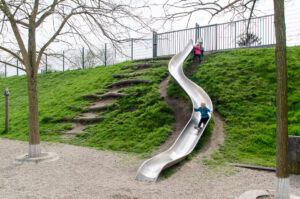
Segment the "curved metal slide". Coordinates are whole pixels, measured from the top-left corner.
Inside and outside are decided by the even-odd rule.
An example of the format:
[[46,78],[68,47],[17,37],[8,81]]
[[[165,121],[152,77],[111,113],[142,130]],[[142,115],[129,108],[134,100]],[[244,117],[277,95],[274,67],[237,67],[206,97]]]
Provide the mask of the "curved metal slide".
[[[136,176],[136,180],[156,181],[159,175],[162,170],[173,165],[177,163],[183,159],[192,152],[202,135],[209,121],[206,124],[199,132],[194,128],[198,123],[201,117],[200,112],[193,112],[193,113],[190,119],[172,146],[168,150],[161,153],[145,161],[140,167],[137,172]],[[170,60],[168,68],[169,71],[172,76],[178,83],[188,95],[192,101],[194,108],[198,108],[202,102],[206,103],[207,107],[213,111],[213,106],[210,98],[204,90],[185,76],[182,68],[184,60],[187,58],[193,48],[193,42],[191,39],[184,50],[177,54]]]

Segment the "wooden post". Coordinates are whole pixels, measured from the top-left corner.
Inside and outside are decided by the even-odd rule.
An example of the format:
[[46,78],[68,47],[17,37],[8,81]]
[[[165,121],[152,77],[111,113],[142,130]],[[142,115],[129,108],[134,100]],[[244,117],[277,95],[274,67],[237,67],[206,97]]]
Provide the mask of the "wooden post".
[[8,132],[9,124],[9,92],[7,87],[4,92],[5,100],[5,132]]

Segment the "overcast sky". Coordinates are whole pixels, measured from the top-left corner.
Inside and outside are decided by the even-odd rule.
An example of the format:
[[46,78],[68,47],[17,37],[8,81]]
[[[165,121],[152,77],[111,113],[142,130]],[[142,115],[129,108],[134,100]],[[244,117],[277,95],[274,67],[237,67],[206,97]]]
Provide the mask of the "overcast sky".
[[[300,0],[287,0],[285,6],[286,21],[287,39],[287,45],[300,45]],[[203,12],[193,13],[192,19],[191,17],[189,24],[187,24],[187,18],[178,19],[173,23],[168,23],[163,27],[157,25],[154,29],[158,32],[163,32],[167,31],[183,29],[187,27],[195,27],[195,23],[198,23],[200,26],[207,25],[210,19],[210,17],[207,13]],[[257,2],[256,9],[258,10],[256,13],[257,16],[261,16],[271,14],[273,14],[273,0],[259,0]],[[213,19],[210,23],[211,24],[221,23],[230,21],[230,15],[219,15]],[[152,10],[154,16],[158,16],[162,15],[162,9],[156,8]],[[13,69],[9,69],[10,73],[15,74],[16,69],[12,68]],[[1,64],[0,68],[0,72],[5,70]],[[53,45],[52,47],[57,48],[57,45]],[[157,0],[151,0],[149,1],[157,2]],[[153,36],[151,32],[148,37]],[[224,0],[225,3],[229,0]]]
[[[285,3],[285,19],[286,23],[287,41],[288,46],[300,45],[300,0],[287,0]],[[262,16],[272,14],[274,13],[273,0],[258,0],[256,6],[256,16]],[[207,25],[210,19],[210,17],[207,13],[203,12],[199,12],[194,14],[189,23],[188,27],[194,27],[197,22],[200,26]],[[212,20],[210,24],[222,23],[229,22],[231,17],[230,15],[219,15]],[[167,28],[175,30],[186,28],[187,24],[187,19],[183,19],[178,22]]]
[[[293,19],[299,23],[300,23],[300,19],[299,15],[300,11],[300,0],[287,0],[285,4],[285,12],[287,20],[286,22],[289,23],[292,17]],[[261,16],[271,14],[273,14],[273,0],[258,0],[256,4],[256,13],[255,11],[256,16]],[[210,19],[210,15],[208,13],[204,12],[197,12],[199,13],[194,13],[188,25],[190,27],[194,27],[196,22],[197,23],[201,25],[207,25]],[[214,17],[210,24],[229,22],[231,17],[229,13],[228,15],[221,14],[215,17]],[[167,27],[170,29],[174,29],[174,30],[186,28],[187,24],[187,18],[179,20],[171,27]],[[156,10],[157,14],[159,14],[161,10]],[[226,2],[229,0],[224,0],[222,1]]]

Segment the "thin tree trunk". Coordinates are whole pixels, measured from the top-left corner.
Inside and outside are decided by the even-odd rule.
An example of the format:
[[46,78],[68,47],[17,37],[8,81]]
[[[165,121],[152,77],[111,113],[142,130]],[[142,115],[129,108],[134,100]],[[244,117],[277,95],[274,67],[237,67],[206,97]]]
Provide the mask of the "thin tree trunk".
[[276,41],[276,50],[275,54],[276,58],[277,84],[277,93],[276,102],[277,100],[276,108],[277,106],[276,117],[277,128],[276,135],[276,171],[277,181],[276,194],[276,198],[281,199],[289,199],[289,188],[288,165],[287,153],[288,139],[288,95],[287,88],[288,84],[287,75],[286,52],[286,34],[285,30],[284,7],[284,0],[274,0],[274,9]]
[[37,79],[36,75],[30,76],[32,75],[27,75],[28,81],[28,87],[29,107],[29,157],[39,157],[41,153],[40,146],[40,136],[39,129],[38,108],[38,94]]
[[[39,121],[38,116],[38,95],[37,76],[37,72],[38,66],[36,62],[37,58],[36,57],[36,35],[35,18],[35,14],[37,14],[33,12],[29,17],[28,40],[28,55],[29,65],[25,68],[27,68],[28,93],[29,101],[29,153],[29,157],[38,157],[41,155],[40,144]],[[35,4],[38,4],[38,1],[35,1]]]

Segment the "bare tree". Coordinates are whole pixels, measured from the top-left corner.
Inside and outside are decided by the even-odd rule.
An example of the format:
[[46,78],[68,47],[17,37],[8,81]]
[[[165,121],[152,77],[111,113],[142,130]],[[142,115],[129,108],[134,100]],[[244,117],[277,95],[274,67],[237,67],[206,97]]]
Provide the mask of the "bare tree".
[[[17,59],[25,67],[19,67],[19,69],[25,71],[27,75],[29,106],[29,157],[37,157],[41,156],[38,111],[38,81],[37,76],[42,57],[46,49],[55,42],[73,43],[79,41],[83,41],[88,47],[98,42],[107,39],[115,43],[121,42],[124,35],[129,35],[131,31],[139,32],[148,27],[149,22],[145,22],[145,17],[140,16],[147,7],[140,1],[135,1],[135,6],[131,6],[132,0],[127,0],[123,1],[119,0],[41,0],[0,0],[0,14],[2,15],[0,21],[0,52],[5,53]],[[5,63],[10,66],[18,67],[7,60],[0,60],[0,62]]]
[[251,18],[251,17],[255,15],[254,12],[255,5],[257,0],[230,0],[226,1],[220,0],[188,0],[190,1],[182,0],[166,0],[163,6],[165,13],[165,18],[173,20],[177,18],[188,17],[188,23],[191,17],[196,13],[203,12],[209,13],[211,17],[209,22],[216,16],[225,13],[230,14],[232,19],[238,17],[245,18],[249,18],[249,23]]
[[[284,14],[284,0],[274,0],[274,14],[275,22],[276,44],[276,50],[275,54],[277,75],[277,95],[276,99],[277,115],[277,134],[276,139],[277,143],[276,148],[276,173],[277,179],[276,198],[284,199],[289,198],[289,185],[287,152],[288,136],[288,113],[287,76],[286,53],[286,38]],[[246,35],[247,39],[249,36],[249,31],[248,31],[251,18],[254,14],[255,6],[257,0],[231,0],[227,1],[215,0],[192,0],[188,1],[182,0],[167,0],[163,6],[165,9],[167,18],[191,17],[193,13],[201,11],[208,12],[212,18],[221,13],[230,13],[233,18],[239,16],[245,17],[245,12],[249,17]],[[172,8],[176,8],[176,12],[172,12]]]

